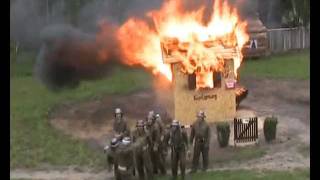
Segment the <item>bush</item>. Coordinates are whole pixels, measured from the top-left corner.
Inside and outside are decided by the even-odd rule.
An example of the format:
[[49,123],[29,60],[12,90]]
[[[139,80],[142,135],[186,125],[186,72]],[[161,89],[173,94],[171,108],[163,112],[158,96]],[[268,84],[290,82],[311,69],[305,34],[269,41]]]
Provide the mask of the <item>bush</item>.
[[230,127],[229,123],[225,122],[220,122],[222,123],[218,123],[217,126],[218,140],[220,147],[226,147],[228,145],[230,133]]
[[273,117],[267,117],[264,122],[264,128],[263,126],[265,139],[267,142],[270,142],[276,138],[276,128],[278,121],[276,117],[272,116]]

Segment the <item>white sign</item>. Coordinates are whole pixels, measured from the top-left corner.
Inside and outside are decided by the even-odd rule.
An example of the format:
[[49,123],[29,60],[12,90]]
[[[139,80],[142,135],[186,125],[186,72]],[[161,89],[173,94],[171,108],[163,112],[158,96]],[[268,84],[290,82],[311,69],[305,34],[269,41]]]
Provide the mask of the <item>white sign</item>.
[[249,123],[249,119],[241,119],[241,122],[244,124],[248,124]]

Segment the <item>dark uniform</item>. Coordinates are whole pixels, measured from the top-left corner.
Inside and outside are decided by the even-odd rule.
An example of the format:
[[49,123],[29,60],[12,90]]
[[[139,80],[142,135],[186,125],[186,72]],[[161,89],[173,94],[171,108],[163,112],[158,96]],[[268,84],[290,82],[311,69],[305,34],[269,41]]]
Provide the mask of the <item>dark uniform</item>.
[[161,119],[159,115],[152,114],[152,116],[149,115],[152,113],[149,113],[147,128],[147,132],[151,138],[151,144],[149,147],[150,155],[153,167],[153,171],[156,175],[157,174],[159,169],[162,175],[166,174],[165,163],[164,147],[163,142],[164,136],[163,132],[164,130],[164,126]]
[[205,171],[208,167],[209,155],[208,157],[210,138],[210,128],[206,121],[205,120],[205,115],[203,111],[200,111],[197,116],[198,118],[191,127],[190,142],[192,145],[194,140],[194,152],[192,164],[192,173],[197,171],[199,161],[199,157],[201,153],[202,154],[203,162],[203,170]]
[[113,138],[111,142],[110,146],[106,146],[104,150],[107,155],[107,160],[108,168],[109,172],[112,168],[113,165],[115,179],[118,180],[119,180],[118,169],[118,165],[116,160],[115,159],[116,155],[116,151],[119,144],[120,143],[118,139],[117,138]]
[[130,141],[130,138],[126,137],[125,137],[119,145],[116,151],[115,158],[115,160],[118,166],[117,171],[119,180],[134,180],[136,179],[134,175],[135,166],[134,161],[134,149]]
[[135,158],[136,168],[138,172],[140,180],[149,180],[153,179],[152,166],[149,149],[149,144],[150,146],[151,141],[150,137],[147,134],[144,127],[144,121],[140,119],[137,123],[137,128],[132,134],[132,139],[134,144],[133,144],[135,148]]
[[121,140],[123,138],[121,137],[129,136],[130,134],[130,133],[127,123],[123,117],[123,114],[120,108],[116,108],[115,111],[115,118],[113,126],[113,129],[114,133],[118,135]]
[[165,142],[170,145],[171,149],[171,162],[173,179],[177,179],[177,178],[178,165],[180,165],[180,169],[182,178],[184,180],[185,176],[186,156],[187,151],[188,153],[188,138],[187,134],[184,129],[180,127],[179,122],[175,119],[172,123],[172,130],[167,134],[165,138]]

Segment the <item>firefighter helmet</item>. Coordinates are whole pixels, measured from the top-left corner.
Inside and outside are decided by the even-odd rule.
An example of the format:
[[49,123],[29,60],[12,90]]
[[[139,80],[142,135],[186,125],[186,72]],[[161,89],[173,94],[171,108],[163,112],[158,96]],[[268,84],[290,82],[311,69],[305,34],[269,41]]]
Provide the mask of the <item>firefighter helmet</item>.
[[161,114],[156,114],[155,117],[157,118],[161,118],[160,115]]
[[116,108],[115,110],[115,114],[122,114],[122,110],[120,108]]
[[172,121],[171,126],[179,126],[180,125],[179,121],[175,119],[175,120]]
[[197,117],[202,117],[202,118],[206,117],[205,112],[201,110],[197,113]]
[[153,119],[155,116],[155,114],[153,110],[151,110],[150,112],[149,110],[148,117],[149,118]]
[[129,137],[124,137],[122,140],[122,144],[127,145],[131,143],[131,138]]
[[112,145],[110,146],[114,148],[118,146],[119,142],[118,138],[114,138],[112,139],[110,144]]

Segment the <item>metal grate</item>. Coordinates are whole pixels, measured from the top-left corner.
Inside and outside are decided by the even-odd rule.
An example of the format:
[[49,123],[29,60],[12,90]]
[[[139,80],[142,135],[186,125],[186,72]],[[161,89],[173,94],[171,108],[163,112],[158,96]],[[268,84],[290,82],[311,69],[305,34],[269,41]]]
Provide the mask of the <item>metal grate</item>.
[[246,119],[236,118],[234,120],[234,139],[235,143],[239,143],[256,142],[258,139],[258,119],[257,117],[253,117],[251,118]]

